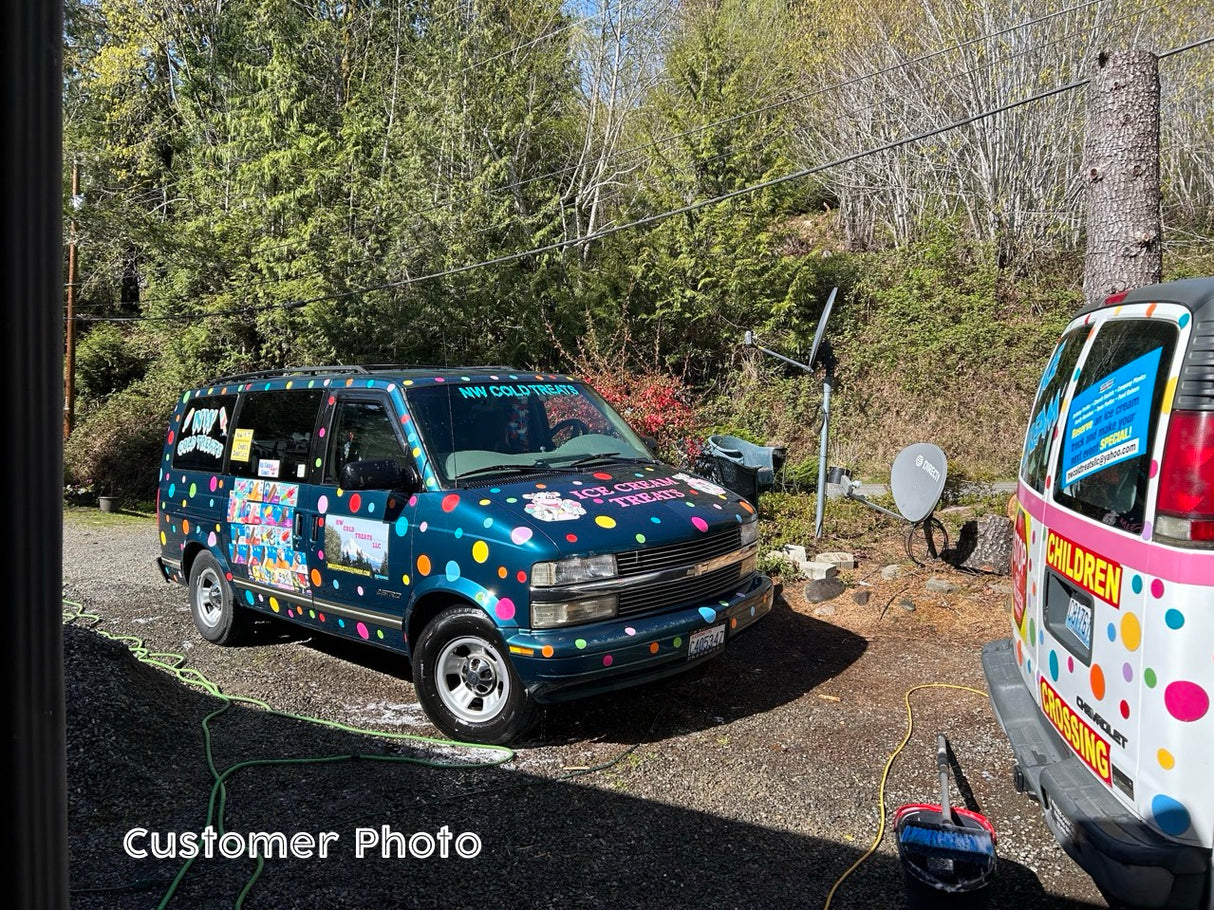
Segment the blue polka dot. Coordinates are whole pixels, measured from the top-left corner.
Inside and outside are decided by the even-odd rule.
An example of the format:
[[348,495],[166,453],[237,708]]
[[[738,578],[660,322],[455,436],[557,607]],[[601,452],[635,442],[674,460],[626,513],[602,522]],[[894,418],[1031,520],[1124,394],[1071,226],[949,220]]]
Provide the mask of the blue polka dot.
[[1181,836],[1190,828],[1191,822],[1190,814],[1183,804],[1171,797],[1163,794],[1154,796],[1151,802],[1151,812],[1158,827],[1165,833],[1172,836]]
[[1114,623],[1110,622],[1107,626],[1106,633],[1109,641],[1112,642],[1116,640],[1116,627]]
[[1143,588],[1143,582],[1141,576],[1137,575],[1134,575],[1131,581],[1131,586],[1134,593],[1137,594],[1141,593]]
[[447,562],[445,572],[446,578],[450,583],[460,578],[460,573],[461,575],[459,564],[453,560]]
[[397,520],[395,524],[395,531],[398,536],[404,536],[408,533],[409,522],[407,516],[402,514]]
[[1184,624],[1185,620],[1184,616],[1179,610],[1172,608],[1167,611],[1165,615],[1165,621],[1168,627],[1174,630],[1180,629]]
[[168,489],[168,494],[171,499],[175,494],[175,484],[171,483]]
[[493,525],[493,518],[488,517],[483,520],[483,527],[487,529]]
[[338,579],[333,579],[332,585],[333,584],[333,589],[339,589],[340,587],[340,583]]
[[245,590],[245,598],[248,604],[252,605],[254,602],[254,596],[251,591]]
[[1188,323],[1190,319],[1189,313],[1184,313],[1179,317],[1178,322],[1179,327],[1183,329]]
[[1059,676],[1059,662],[1057,652],[1052,649],[1049,654],[1049,668],[1052,679],[1057,683]]
[[710,623],[715,621],[717,617],[716,611],[708,607],[701,607],[699,610],[700,614],[704,619],[705,621]]
[[372,503],[368,503],[367,510],[369,514],[375,513],[375,502],[370,502]]
[[344,619],[339,618],[338,620],[338,624],[339,628],[343,628],[344,630],[345,624]]
[[456,528],[454,532],[454,537],[457,539],[462,538],[463,534],[462,528]]
[[661,523],[661,519],[659,517],[655,516],[651,516],[650,521],[655,524],[659,524]]

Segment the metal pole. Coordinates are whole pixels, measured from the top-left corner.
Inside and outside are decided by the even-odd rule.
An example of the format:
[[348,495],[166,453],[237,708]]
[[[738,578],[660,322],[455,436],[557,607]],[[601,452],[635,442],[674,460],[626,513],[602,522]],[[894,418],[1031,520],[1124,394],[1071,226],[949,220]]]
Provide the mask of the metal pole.
[[823,420],[821,432],[819,465],[817,483],[815,538],[821,538],[823,529],[825,493],[827,468],[827,450],[829,429],[830,399],[833,376],[828,369],[823,382],[823,393],[822,402]]

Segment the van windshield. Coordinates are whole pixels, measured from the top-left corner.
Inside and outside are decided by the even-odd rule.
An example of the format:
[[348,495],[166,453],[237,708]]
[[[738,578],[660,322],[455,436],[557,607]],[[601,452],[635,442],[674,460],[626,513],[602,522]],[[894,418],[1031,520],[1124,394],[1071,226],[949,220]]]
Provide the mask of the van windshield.
[[623,461],[654,462],[653,454],[626,422],[591,387],[579,382],[511,382],[425,386],[407,391],[410,412],[438,477],[445,485],[502,475],[579,469],[592,465]]

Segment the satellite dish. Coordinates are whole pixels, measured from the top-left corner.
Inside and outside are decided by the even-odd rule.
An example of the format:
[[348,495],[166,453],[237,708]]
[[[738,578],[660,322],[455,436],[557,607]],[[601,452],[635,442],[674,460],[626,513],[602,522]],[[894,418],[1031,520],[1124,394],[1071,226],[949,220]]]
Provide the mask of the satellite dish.
[[918,524],[930,516],[940,499],[947,479],[947,461],[944,453],[938,446],[928,443],[915,443],[906,447],[896,456],[891,471],[890,487],[897,509],[905,519],[913,524]]
[[811,367],[815,366],[820,348],[825,334],[826,325],[830,315],[837,292],[837,286],[831,290],[825,305],[816,330],[808,362]]

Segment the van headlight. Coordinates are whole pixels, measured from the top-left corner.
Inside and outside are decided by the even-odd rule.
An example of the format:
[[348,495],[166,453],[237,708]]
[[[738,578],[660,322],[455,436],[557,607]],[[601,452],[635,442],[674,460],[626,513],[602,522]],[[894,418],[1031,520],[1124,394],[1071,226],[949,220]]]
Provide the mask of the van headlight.
[[575,557],[557,561],[536,563],[532,568],[531,582],[534,587],[544,588],[613,578],[617,575],[615,555],[610,554],[589,557]]
[[583,624],[616,616],[618,601],[617,595],[612,594],[550,602],[533,600],[531,606],[531,624],[533,628],[549,628],[568,625]]
[[756,542],[758,538],[758,523],[757,518],[742,524],[741,529],[741,544],[745,546]]

